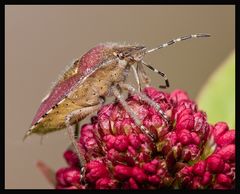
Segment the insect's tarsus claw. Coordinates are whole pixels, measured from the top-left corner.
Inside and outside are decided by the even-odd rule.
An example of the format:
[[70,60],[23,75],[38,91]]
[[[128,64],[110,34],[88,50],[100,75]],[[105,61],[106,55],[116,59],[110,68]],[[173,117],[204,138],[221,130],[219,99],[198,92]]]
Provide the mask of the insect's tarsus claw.
[[157,139],[155,135],[148,130],[147,128],[142,125],[140,126],[142,127],[140,127],[143,133],[147,135],[149,137],[151,137],[149,138],[153,141],[157,141],[155,140]]
[[82,168],[81,166],[80,175],[80,182],[83,184],[85,184],[85,180],[84,179],[86,170],[84,166]]
[[164,119],[167,125],[171,125],[171,120],[168,116]]

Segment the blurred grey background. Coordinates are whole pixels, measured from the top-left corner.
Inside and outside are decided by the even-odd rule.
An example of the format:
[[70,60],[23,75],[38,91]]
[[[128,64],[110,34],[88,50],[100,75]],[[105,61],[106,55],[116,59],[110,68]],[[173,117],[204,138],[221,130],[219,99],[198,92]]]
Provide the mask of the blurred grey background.
[[[36,167],[36,161],[40,159],[44,161],[55,170],[66,165],[62,155],[70,143],[65,130],[44,136],[42,145],[40,141],[42,137],[34,135],[24,142],[22,141],[23,135],[27,131],[41,101],[59,75],[75,58],[80,56],[99,43],[111,41],[116,42],[139,43],[151,48],[179,36],[202,32],[211,34],[212,38],[202,39],[194,39],[182,42],[150,54],[145,57],[145,61],[166,73],[170,81],[170,88],[165,91],[169,92],[177,88],[185,89],[194,100],[209,76],[234,49],[235,38],[235,7],[230,5],[198,5],[194,6],[178,5],[158,5],[150,6],[146,5],[118,6],[80,6],[58,6],[52,5],[48,6],[6,5],[5,10],[5,73],[6,77],[5,94],[5,116],[5,188],[52,188]],[[152,85],[157,87],[159,83],[164,81],[157,75],[146,68],[152,80]],[[131,78],[128,82],[134,82]]]

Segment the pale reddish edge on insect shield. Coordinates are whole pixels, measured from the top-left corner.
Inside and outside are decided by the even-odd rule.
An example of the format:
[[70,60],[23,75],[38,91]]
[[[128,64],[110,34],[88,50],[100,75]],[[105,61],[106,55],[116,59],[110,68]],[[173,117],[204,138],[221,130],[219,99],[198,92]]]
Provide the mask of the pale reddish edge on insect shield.
[[[92,49],[87,52],[87,53],[83,55],[77,66],[78,66],[78,70],[77,74],[69,78],[58,83],[53,89],[49,95],[41,104],[31,124],[32,126],[37,123],[39,119],[43,117],[50,109],[56,105],[62,100],[63,100],[68,93],[71,92],[72,88],[77,84],[85,77],[93,71],[90,70],[95,68],[100,63],[101,63],[102,56],[104,52],[105,46],[103,45],[99,45]],[[85,71],[88,69],[90,71]]]

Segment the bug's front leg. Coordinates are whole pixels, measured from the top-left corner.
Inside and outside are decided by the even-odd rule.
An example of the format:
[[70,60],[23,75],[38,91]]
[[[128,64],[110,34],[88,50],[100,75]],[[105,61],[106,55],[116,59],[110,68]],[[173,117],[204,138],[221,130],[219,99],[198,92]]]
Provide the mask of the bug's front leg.
[[[84,167],[86,163],[86,161],[84,157],[84,151],[78,144],[75,137],[75,128],[73,124],[70,124],[73,122],[79,119],[79,118],[83,118],[92,113],[100,109],[103,103],[103,101],[100,101],[99,104],[87,107],[82,108],[75,110],[68,114],[65,118],[65,122],[67,129],[68,134],[71,141],[74,147],[76,153],[80,162],[81,170],[81,172],[85,173],[85,169]],[[82,175],[81,173],[80,181],[82,182],[83,173]]]
[[135,67],[135,66],[132,65],[131,67],[132,69],[137,83],[138,91],[141,91],[141,85],[139,75]]
[[122,89],[126,89],[127,90],[132,94],[136,94],[140,96],[140,98],[151,106],[155,108],[160,114],[167,124],[171,123],[170,122],[170,120],[169,116],[166,115],[166,113],[164,113],[159,104],[154,101],[148,97],[148,96],[143,93],[139,92],[132,86],[130,84],[120,83],[119,85]]
[[140,128],[142,132],[150,137],[152,141],[156,140],[156,136],[152,133],[145,127],[143,125],[141,121],[138,117],[131,109],[120,93],[118,88],[116,86],[112,86],[111,90],[112,90],[113,95],[117,98],[122,105],[123,107],[130,116],[134,121],[135,124]]
[[146,87],[148,87],[151,81],[149,77],[148,77],[146,72],[145,71],[143,66],[142,61],[139,61],[137,64],[137,74],[139,75],[140,81],[140,86],[141,90],[139,91],[142,91],[141,81]]
[[159,85],[159,88],[161,88],[165,89],[169,87],[170,86],[169,83],[168,79],[165,73],[162,72],[153,67],[154,66],[149,65],[143,61],[141,61],[141,65],[142,64],[149,68],[150,69],[154,72],[159,74],[160,76],[164,78],[165,84],[166,85]]

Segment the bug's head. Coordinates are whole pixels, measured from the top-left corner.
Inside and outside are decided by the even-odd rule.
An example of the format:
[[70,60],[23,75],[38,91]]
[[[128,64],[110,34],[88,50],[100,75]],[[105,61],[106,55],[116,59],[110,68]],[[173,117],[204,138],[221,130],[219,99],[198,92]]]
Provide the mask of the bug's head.
[[126,47],[121,47],[114,49],[113,55],[114,55],[120,59],[121,60],[126,60],[130,63],[132,64],[138,61],[141,61],[146,53],[146,47],[142,46],[124,46]]

